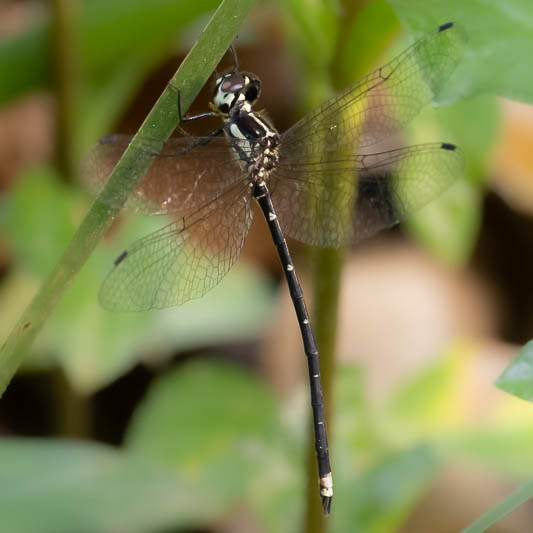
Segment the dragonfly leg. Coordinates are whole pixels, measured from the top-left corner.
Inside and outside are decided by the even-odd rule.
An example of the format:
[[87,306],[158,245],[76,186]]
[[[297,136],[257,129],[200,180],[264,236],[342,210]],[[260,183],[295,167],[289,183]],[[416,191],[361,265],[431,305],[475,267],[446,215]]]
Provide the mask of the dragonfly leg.
[[181,91],[178,87],[177,92],[177,97],[178,113],[180,122],[190,122],[201,118],[218,116],[219,114],[212,111],[201,113],[196,115],[188,116],[183,116],[181,108]]
[[198,138],[187,135],[195,142],[191,142],[190,146],[184,148],[178,152],[163,154],[157,153],[155,152],[150,155],[163,158],[170,157],[175,157],[189,152],[199,146],[203,146],[209,144],[210,140],[224,132],[222,128],[211,131],[203,137]]

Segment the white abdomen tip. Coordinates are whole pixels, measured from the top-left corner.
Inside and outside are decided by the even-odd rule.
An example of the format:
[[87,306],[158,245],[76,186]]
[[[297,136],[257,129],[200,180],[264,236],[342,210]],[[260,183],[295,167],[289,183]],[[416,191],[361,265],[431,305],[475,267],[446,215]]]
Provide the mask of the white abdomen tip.
[[320,478],[320,492],[321,496],[331,498],[333,495],[333,485],[332,476],[331,472]]

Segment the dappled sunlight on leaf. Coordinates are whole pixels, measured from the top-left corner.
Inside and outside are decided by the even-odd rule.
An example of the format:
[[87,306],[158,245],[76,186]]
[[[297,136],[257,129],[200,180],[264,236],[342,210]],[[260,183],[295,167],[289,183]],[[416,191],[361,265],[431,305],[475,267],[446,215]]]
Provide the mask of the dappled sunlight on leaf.
[[[533,403],[533,341],[529,341],[515,357],[498,379],[496,385],[503,390],[518,397]],[[514,400],[509,400],[511,404],[515,404]]]

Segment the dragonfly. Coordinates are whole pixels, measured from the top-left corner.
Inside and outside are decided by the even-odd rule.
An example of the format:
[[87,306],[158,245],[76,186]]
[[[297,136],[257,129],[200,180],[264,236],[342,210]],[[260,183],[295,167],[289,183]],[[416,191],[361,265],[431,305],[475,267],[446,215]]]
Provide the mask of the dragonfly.
[[[135,213],[170,215],[172,222],[137,241],[119,255],[101,286],[99,299],[104,308],[117,311],[138,311],[176,306],[202,296],[218,284],[237,260],[252,221],[252,204],[255,199],[267,223],[286,278],[298,322],[308,366],[319,489],[324,514],[330,513],[333,489],[318,352],[302,290],[285,237],[318,247],[339,247],[370,236],[384,228],[392,226],[437,197],[461,175],[464,157],[455,144],[440,142],[384,149],[389,138],[394,138],[440,90],[462,57],[464,32],[456,23],[446,23],[419,39],[390,62],[340,92],[280,134],[267,118],[252,109],[261,94],[261,80],[254,74],[240,70],[234,53],[234,68],[217,78],[209,112],[183,117],[177,98],[182,123],[210,116],[221,117],[221,127],[200,137],[185,135],[170,139],[153,154],[153,160],[124,206]],[[95,190],[103,186],[132,138],[115,134],[103,139],[89,151],[82,168],[83,179]],[[109,196],[103,200],[110,205],[121,201]]]

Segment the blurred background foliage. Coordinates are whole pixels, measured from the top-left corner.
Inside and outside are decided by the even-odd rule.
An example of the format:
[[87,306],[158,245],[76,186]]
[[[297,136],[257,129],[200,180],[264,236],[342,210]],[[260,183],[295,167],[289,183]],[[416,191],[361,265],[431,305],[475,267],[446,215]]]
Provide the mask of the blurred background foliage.
[[[460,22],[468,33],[465,57],[434,108],[425,110],[407,129],[409,142],[448,141],[460,145],[466,155],[465,179],[403,226],[347,252],[339,309],[332,451],[336,488],[330,532],[457,532],[533,474],[533,421],[530,404],[493,387],[494,380],[510,365],[497,383],[503,390],[532,401],[533,349],[528,344],[511,363],[533,331],[533,143],[533,72],[531,58],[533,7],[529,1],[312,0],[263,1],[249,17],[236,42],[242,68],[259,74],[265,84],[261,103],[282,131],[312,106],[394,55],[417,36],[449,20]],[[0,527],[9,533],[224,531],[301,532],[304,512],[304,470],[308,407],[303,356],[293,312],[265,226],[256,220],[240,261],[218,288],[203,299],[167,311],[132,314],[107,313],[97,306],[98,285],[118,252],[137,237],[161,226],[162,220],[121,216],[79,275],[35,343],[26,362],[0,402],[0,463]],[[212,0],[96,0],[57,2],[10,0],[0,6],[0,340],[5,337],[62,252],[91,202],[77,182],[76,170],[83,152],[99,137],[111,131],[134,133],[219,2]],[[532,507],[523,506],[493,527],[492,532],[525,532],[531,523]],[[305,286],[305,249],[291,242]],[[211,95],[207,87],[191,110],[204,110]]]

